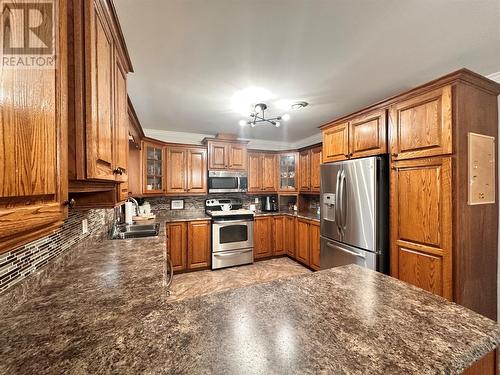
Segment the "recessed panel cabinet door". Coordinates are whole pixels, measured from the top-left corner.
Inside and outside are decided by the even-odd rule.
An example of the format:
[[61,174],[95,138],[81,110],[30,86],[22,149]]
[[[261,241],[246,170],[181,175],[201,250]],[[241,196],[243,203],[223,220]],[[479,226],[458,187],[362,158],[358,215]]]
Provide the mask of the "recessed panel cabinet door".
[[346,160],[349,156],[349,125],[347,122],[341,124],[335,125],[328,129],[323,132],[323,161],[324,163],[341,160]]
[[167,176],[167,184],[166,189],[167,193],[183,193],[187,191],[186,178],[186,149],[177,147],[171,147],[167,149],[167,167],[168,171]]
[[187,150],[187,164],[186,162],[187,168],[186,174],[187,176],[187,189],[188,193],[207,193],[207,153],[206,149],[202,148],[191,148]]
[[86,106],[86,112],[87,130],[86,134],[87,152],[87,178],[94,179],[115,180],[113,164],[113,97],[114,55],[114,48],[112,35],[99,0],[85,2],[85,24],[86,74],[86,93],[87,97]]
[[187,269],[193,269],[209,267],[211,263],[211,221],[195,221],[188,223],[188,237],[187,260]]
[[310,149],[306,151],[302,151],[299,155],[299,191],[311,191],[311,154]]
[[311,150],[310,175],[310,185],[311,191],[318,192],[320,191],[320,168],[322,157],[322,147],[316,148]]
[[187,222],[178,222],[174,223],[167,224],[166,229],[167,240],[166,242],[167,250],[168,254],[172,262],[174,271],[181,271],[186,269],[187,265],[187,251],[186,238],[187,240],[186,230]]
[[285,217],[285,224],[284,222],[285,228],[285,232],[284,245],[286,252],[290,257],[295,258],[295,241],[296,237],[295,235],[296,219],[292,217],[286,216]]
[[229,169],[236,170],[246,170],[247,166],[247,149],[246,145],[238,144],[229,144],[228,149],[229,147]]
[[271,256],[273,251],[273,246],[272,217],[256,217],[254,221],[254,258],[259,258]]
[[320,269],[320,226],[319,222],[311,222],[309,229],[309,238],[310,246],[309,244],[310,252],[310,265],[313,269],[318,270]]
[[391,175],[391,275],[449,299],[452,299],[452,222],[451,157],[436,157],[432,158],[397,162],[393,164]]
[[208,142],[209,162],[209,169],[227,169],[229,165],[228,147],[228,143],[218,142]]
[[309,227],[310,225],[308,221],[300,219],[297,219],[297,230],[296,237],[297,235],[296,248],[296,259],[305,264],[309,265],[310,250],[309,231]]
[[248,153],[248,192],[258,192],[262,190],[262,174],[261,165],[262,155],[258,153]]
[[349,154],[351,158],[364,157],[374,155],[383,154],[387,152],[386,141],[386,134],[387,130],[386,121],[386,109],[379,110],[357,117],[349,121],[349,137],[350,143],[349,150]]
[[[68,169],[67,162],[67,109],[66,10],[66,2],[55,2],[54,16],[56,32],[54,42],[55,53],[57,57],[54,68],[40,69],[21,67],[0,68],[0,253],[48,234],[62,224],[67,211],[63,203],[67,198]],[[38,33],[47,33],[44,38],[52,38],[52,29],[45,28],[44,30],[38,29]]]
[[286,253],[285,244],[285,220],[284,216],[274,216],[273,219],[274,238],[274,242],[273,255],[281,255]]
[[115,157],[114,170],[117,181],[124,182],[128,180],[128,153],[129,149],[128,128],[129,124],[127,94],[127,74],[119,59],[117,59],[116,62],[115,77],[115,129],[114,133],[115,139],[115,148],[114,153]]
[[449,85],[395,104],[390,107],[390,119],[391,151],[393,160],[399,160],[448,154],[452,153],[452,89]]
[[262,191],[277,191],[277,170],[276,155],[272,154],[264,154],[262,158]]

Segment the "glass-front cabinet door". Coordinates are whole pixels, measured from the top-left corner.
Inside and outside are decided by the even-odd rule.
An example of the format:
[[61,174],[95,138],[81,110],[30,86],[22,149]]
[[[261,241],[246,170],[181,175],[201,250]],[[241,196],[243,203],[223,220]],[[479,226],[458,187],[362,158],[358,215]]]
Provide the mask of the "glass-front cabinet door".
[[297,153],[288,153],[284,154],[279,154],[279,190],[282,191],[293,192],[297,191]]
[[152,143],[144,142],[144,180],[143,193],[146,194],[163,193],[165,188],[164,179],[164,159],[163,146]]

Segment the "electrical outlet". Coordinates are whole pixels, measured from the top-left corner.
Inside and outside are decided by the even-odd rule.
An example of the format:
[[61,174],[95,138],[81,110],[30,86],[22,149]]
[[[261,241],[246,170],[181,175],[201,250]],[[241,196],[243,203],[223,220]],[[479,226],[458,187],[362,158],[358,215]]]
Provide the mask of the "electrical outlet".
[[259,199],[257,196],[254,201],[257,205],[259,203]]
[[82,234],[84,234],[88,233],[88,219],[83,219],[82,222]]

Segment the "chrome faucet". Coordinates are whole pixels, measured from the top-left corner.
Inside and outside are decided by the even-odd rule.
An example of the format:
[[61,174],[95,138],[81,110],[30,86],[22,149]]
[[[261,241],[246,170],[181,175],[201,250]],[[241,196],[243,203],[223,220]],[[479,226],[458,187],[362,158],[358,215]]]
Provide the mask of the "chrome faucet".
[[139,205],[137,201],[137,200],[132,197],[128,197],[127,201],[131,201],[135,205],[136,209],[136,215],[137,215],[141,214],[139,212]]

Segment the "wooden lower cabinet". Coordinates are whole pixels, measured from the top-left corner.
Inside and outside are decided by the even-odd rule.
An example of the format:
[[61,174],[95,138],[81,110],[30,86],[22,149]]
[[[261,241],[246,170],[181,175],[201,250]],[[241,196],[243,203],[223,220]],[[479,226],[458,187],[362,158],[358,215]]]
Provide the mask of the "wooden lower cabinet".
[[263,217],[255,217],[254,222],[254,257],[255,259],[267,257],[272,256],[273,252],[273,216],[265,216]]
[[296,251],[295,258],[299,261],[309,266],[310,248],[309,233],[309,229],[310,225],[308,220],[302,219],[297,219],[296,242]]
[[497,350],[493,350],[474,363],[472,365],[462,372],[462,375],[493,375],[497,374]]
[[285,216],[273,216],[273,228],[274,236],[273,251],[273,255],[282,255],[286,253],[285,242]]
[[203,221],[181,222],[168,223],[166,226],[167,244],[167,251],[173,264],[173,271],[180,271],[191,270],[210,267],[211,263],[211,250],[210,246],[211,238],[211,221]]
[[296,223],[296,219],[289,216],[284,216],[284,243],[286,254],[291,257],[295,259],[295,253],[296,245],[295,241]]
[[187,269],[205,268],[210,266],[211,254],[211,250],[210,246],[211,240],[211,221],[197,221],[188,223],[187,242]]
[[187,223],[185,222],[167,223],[166,230],[166,250],[172,262],[174,271],[181,271],[186,269],[187,260],[186,253],[186,233]]
[[309,232],[309,237],[310,259],[310,267],[316,270],[320,270],[320,223],[315,221],[310,221]]

